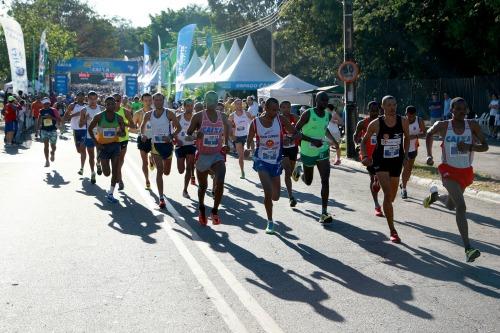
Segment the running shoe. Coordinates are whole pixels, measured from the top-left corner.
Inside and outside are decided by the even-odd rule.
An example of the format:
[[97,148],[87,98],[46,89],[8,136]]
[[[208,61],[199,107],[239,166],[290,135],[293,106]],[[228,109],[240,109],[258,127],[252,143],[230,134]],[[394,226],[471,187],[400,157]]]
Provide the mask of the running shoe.
[[331,223],[333,222],[333,218],[331,214],[327,213],[322,213],[319,220],[320,223],[325,224]]
[[291,176],[294,181],[297,182],[299,180],[302,170],[300,163],[297,163],[297,164],[293,171]]
[[219,216],[216,214],[211,213],[211,218],[213,225],[217,225],[221,224],[221,220]]
[[378,217],[384,217],[384,215],[382,211],[381,207],[375,207],[375,215]]
[[96,165],[97,171],[97,175],[102,175],[102,169],[100,164],[98,164]]
[[118,190],[122,191],[123,189],[124,191],[124,184],[122,180],[120,180],[119,183]]
[[149,181],[147,181],[146,184],[145,188],[146,190],[150,190],[151,189],[151,185]]
[[477,258],[481,255],[480,251],[474,248],[470,248],[465,250],[466,258],[466,262],[474,262],[476,258]]
[[431,204],[437,201],[439,197],[438,192],[433,192],[423,200],[423,205],[425,208],[429,208]]
[[243,170],[241,173],[240,179],[245,179],[245,173]]
[[294,197],[290,197],[289,201],[290,207],[295,207],[297,204],[297,202],[295,198]]
[[83,175],[84,170],[83,169],[82,167],[78,172],[79,175]]
[[401,190],[401,198],[403,199],[407,199],[408,197],[406,188],[402,188],[401,184],[400,186]]
[[113,194],[109,193],[106,196],[107,201],[110,203],[116,203],[119,201],[115,198],[114,198]]
[[165,209],[166,205],[166,203],[164,197],[162,196],[159,201],[159,205],[158,203],[160,209]]
[[91,174],[91,182],[92,184],[96,184],[96,175],[93,171]]
[[402,242],[401,241],[400,237],[399,237],[397,232],[395,230],[391,232],[390,237],[391,242],[398,244]]
[[182,194],[184,198],[191,199],[191,198],[188,192],[187,191],[183,191],[183,194]]
[[274,229],[274,225],[273,221],[268,221],[267,224],[267,228],[266,226],[265,232],[266,234],[270,234],[271,235],[275,233]]
[[196,185],[196,181],[194,176],[192,176],[191,179],[191,185]]
[[199,224],[202,226],[206,226],[208,222],[207,223],[207,218],[205,214],[202,214],[200,211],[198,218]]

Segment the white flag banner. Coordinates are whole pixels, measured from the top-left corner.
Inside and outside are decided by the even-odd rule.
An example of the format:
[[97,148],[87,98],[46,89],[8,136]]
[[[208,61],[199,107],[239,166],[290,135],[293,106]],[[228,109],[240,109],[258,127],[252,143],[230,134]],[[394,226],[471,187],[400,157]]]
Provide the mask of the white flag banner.
[[26,94],[28,91],[28,83],[26,65],[25,49],[24,44],[23,32],[19,23],[10,17],[6,16],[0,16],[0,22],[3,28],[9,55],[13,90],[14,94],[21,90]]
[[45,81],[46,81],[45,75],[47,67],[48,61],[48,50],[49,52],[48,45],[46,39],[46,28],[42,33],[40,42],[39,53],[39,63],[38,80],[40,83],[43,91],[47,93],[48,93],[48,86],[47,86]]

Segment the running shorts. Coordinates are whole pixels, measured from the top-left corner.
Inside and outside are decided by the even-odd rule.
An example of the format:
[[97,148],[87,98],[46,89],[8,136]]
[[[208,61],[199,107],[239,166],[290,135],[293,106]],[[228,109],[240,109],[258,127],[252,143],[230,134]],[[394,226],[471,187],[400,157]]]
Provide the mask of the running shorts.
[[51,145],[55,145],[57,141],[57,132],[56,130],[50,131],[44,130],[40,130],[40,137],[42,141],[44,141],[48,140]]
[[87,136],[87,130],[85,129],[80,129],[78,130],[73,130],[73,134],[75,142],[75,145],[79,146],[85,144],[86,134]]
[[173,152],[173,144],[171,143],[152,143],[152,148],[151,153],[155,155],[159,155],[164,160],[172,158]]
[[86,138],[85,141],[85,146],[88,148],[94,148],[95,146],[95,145],[94,141],[90,138]]
[[294,146],[296,147],[283,148],[283,155],[284,159],[285,157],[289,158],[290,161],[297,161],[298,151],[298,146]]
[[388,172],[391,178],[392,177],[400,177],[402,171],[403,165],[403,159],[401,158],[393,158],[391,159],[383,159],[380,161],[374,160],[372,166],[376,173],[377,172]]
[[127,149],[128,144],[128,140],[123,141],[119,142],[121,150],[123,150]]
[[99,150],[98,155],[98,159],[103,160],[111,159],[115,157],[119,157],[121,149],[120,143],[116,142],[112,142],[114,143],[104,144],[100,146],[103,147]]
[[5,130],[4,128],[5,133],[9,132],[13,132],[16,131],[16,122],[14,121],[8,121],[10,122],[5,122]]
[[235,139],[234,144],[239,143],[245,145],[247,141],[247,136],[237,136]]
[[213,165],[220,161],[226,162],[225,161],[225,157],[224,155],[220,153],[215,153],[217,154],[197,154],[197,159],[195,164],[196,168],[199,172],[205,172],[211,169]]
[[474,178],[474,174],[473,167],[463,168],[456,168],[451,166],[443,163],[438,166],[438,170],[441,175],[442,179],[450,179],[458,183],[461,187],[464,190],[473,183]]
[[148,139],[144,142],[142,141],[140,137],[138,137],[137,141],[137,145],[138,149],[147,153],[151,152],[152,148],[152,144],[151,139]]
[[181,146],[175,149],[175,152],[176,158],[180,159],[182,158],[186,158],[187,155],[195,155],[196,151],[196,146],[192,145],[184,145],[186,146]]
[[409,152],[408,154],[408,158],[411,160],[415,159],[417,157],[418,151],[416,150],[412,152]]
[[308,156],[301,153],[301,160],[304,166],[309,167],[317,166],[316,165],[318,161],[326,160],[330,160],[330,149],[328,149],[324,151],[315,156]]
[[277,177],[281,175],[283,169],[281,163],[279,164],[271,164],[263,161],[259,159],[254,159],[253,169],[258,172],[264,172],[268,173],[271,177]]

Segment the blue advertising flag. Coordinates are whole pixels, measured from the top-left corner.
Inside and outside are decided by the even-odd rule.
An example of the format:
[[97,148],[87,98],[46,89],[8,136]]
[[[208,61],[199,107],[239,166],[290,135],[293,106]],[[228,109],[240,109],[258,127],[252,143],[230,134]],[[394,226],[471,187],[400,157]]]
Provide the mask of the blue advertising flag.
[[180,30],[178,35],[177,50],[177,57],[176,80],[176,91],[175,100],[178,101],[182,99],[184,76],[184,72],[189,62],[193,37],[196,26],[196,24],[191,24],[184,27]]

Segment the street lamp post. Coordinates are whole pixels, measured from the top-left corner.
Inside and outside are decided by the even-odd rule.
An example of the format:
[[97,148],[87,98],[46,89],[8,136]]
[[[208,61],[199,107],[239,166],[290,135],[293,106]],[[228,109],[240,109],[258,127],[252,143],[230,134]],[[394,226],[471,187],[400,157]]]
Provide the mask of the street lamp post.
[[[356,152],[353,137],[358,118],[357,114],[356,97],[356,81],[345,82],[345,92],[344,98],[346,110],[345,128],[347,155],[348,158],[356,158]],[[353,4],[352,0],[343,0],[343,10],[344,50],[344,61],[354,61],[353,46]]]

